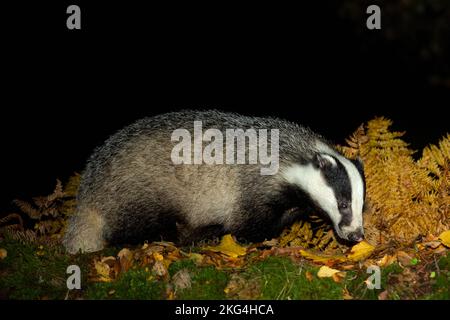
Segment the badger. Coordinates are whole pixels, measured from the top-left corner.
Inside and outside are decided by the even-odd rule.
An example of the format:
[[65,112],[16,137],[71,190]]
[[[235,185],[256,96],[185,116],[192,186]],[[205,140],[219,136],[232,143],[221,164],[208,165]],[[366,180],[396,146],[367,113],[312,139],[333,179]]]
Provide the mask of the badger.
[[[199,111],[185,110],[144,118],[117,132],[93,152],[82,175],[77,197],[77,209],[68,221],[63,241],[64,246],[70,253],[99,251],[106,245],[128,244],[159,240],[174,241],[181,244],[189,244],[230,233],[240,239],[255,242],[275,237],[287,226],[298,220],[307,208],[312,208],[329,219],[338,237],[344,241],[358,242],[364,239],[363,220],[363,209],[365,198],[365,181],[362,161],[345,158],[333,145],[320,135],[303,126],[278,118],[253,117],[214,110]],[[228,129],[278,130],[278,170],[272,174],[261,174],[262,163],[174,163],[172,155],[177,142],[173,140],[173,132],[181,128],[194,135],[194,121],[201,121],[204,129],[216,129],[223,132]],[[253,146],[248,144],[244,153],[248,157]],[[226,141],[227,147],[234,142]]]

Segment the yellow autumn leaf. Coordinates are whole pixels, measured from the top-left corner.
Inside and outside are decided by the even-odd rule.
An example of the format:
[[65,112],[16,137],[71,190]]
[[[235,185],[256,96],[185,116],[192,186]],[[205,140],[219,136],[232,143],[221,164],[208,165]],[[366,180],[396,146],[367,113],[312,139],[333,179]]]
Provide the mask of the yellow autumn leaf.
[[110,269],[109,265],[102,261],[95,261],[95,264],[94,264],[96,271],[98,275],[98,280],[104,282],[109,282],[111,281],[110,274]]
[[156,262],[157,261],[163,261],[164,259],[163,255],[159,254],[161,253],[155,252],[154,251],[153,256]]
[[7,250],[3,248],[0,248],[0,260],[2,260],[6,258],[7,256]]
[[321,255],[309,252],[304,250],[300,250],[300,254],[304,257],[308,259],[313,261],[313,262],[326,264],[330,262],[343,262],[347,259],[343,256],[337,255],[332,256],[328,255]]
[[364,259],[370,256],[373,251],[376,248],[366,241],[363,241],[352,247],[351,251],[347,256],[348,260],[355,261],[359,261]]
[[203,262],[204,256],[198,253],[191,253],[188,255],[189,259],[193,260],[195,264],[201,264]]
[[440,239],[443,245],[444,244],[446,247],[450,247],[450,230],[449,230],[442,232],[439,237],[439,241]]
[[329,267],[327,266],[322,266],[319,270],[317,274],[318,277],[320,278],[324,278],[331,277],[335,274],[339,273],[340,271]]
[[241,256],[246,254],[246,248],[243,247],[236,243],[230,234],[224,235],[219,245],[214,247],[210,246],[204,248],[204,249],[216,252],[218,252],[222,253],[231,257],[235,257]]

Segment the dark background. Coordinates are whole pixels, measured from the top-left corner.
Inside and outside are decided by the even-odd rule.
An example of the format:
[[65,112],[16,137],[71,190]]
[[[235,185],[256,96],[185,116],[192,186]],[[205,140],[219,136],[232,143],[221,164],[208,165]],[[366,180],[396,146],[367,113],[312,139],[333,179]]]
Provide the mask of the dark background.
[[[319,1],[315,4],[293,5],[255,2],[246,4],[223,2],[188,2],[147,5],[129,1],[75,1],[69,3],[62,1],[41,3],[34,1],[2,5],[1,29],[2,71],[0,125],[2,176],[1,183],[0,214],[13,210],[12,199],[47,194],[53,190],[57,178],[64,180],[74,172],[82,170],[86,159],[95,147],[121,127],[142,117],[183,108],[213,108],[236,111],[245,114],[278,116],[307,125],[339,144],[363,122],[379,115],[394,119],[394,129],[407,131],[406,139],[417,151],[429,143],[436,143],[448,130],[449,83],[448,44],[449,9],[447,3],[438,1],[421,9],[406,1],[362,1],[352,5],[350,1]],[[367,30],[365,9],[369,3],[378,3],[382,10],[382,30]],[[82,12],[82,30],[66,30],[66,10],[68,4],[79,4]]]

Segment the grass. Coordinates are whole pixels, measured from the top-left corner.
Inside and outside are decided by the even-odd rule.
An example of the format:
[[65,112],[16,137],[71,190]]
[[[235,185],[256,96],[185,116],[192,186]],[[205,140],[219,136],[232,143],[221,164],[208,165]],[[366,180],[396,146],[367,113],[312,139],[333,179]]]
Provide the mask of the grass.
[[133,269],[121,275],[114,282],[98,283],[94,283],[89,286],[85,298],[98,300],[99,299],[144,300],[148,299],[152,300],[163,299],[164,285],[163,283],[151,278],[151,274],[143,269]]
[[211,266],[198,268],[192,260],[181,260],[172,264],[169,269],[170,274],[173,275],[178,271],[185,269],[189,274],[191,278],[191,287],[181,290],[177,294],[177,298],[184,300],[221,300],[226,298],[224,290],[228,282],[229,276],[227,273],[217,270]]
[[[59,247],[52,248],[29,244],[22,244],[13,240],[4,240],[0,245],[7,250],[9,256],[0,262],[0,295],[12,299],[28,300],[33,299],[64,299],[67,292],[66,281],[67,276],[66,271],[68,265],[75,264],[79,264],[84,257],[70,257],[64,254]],[[82,270],[82,277],[86,275],[86,269]],[[78,259],[79,261],[73,260]]]
[[432,285],[433,287],[433,292],[425,297],[425,299],[434,300],[450,300],[450,253],[448,253],[447,256],[441,258],[438,263],[438,271],[435,271],[435,278]]
[[304,265],[299,265],[292,262],[289,258],[283,257],[270,257],[265,260],[257,263],[249,268],[245,275],[249,278],[255,278],[259,280],[261,285],[261,292],[260,299],[285,300],[336,299],[342,299],[342,285],[334,282],[332,279],[320,279],[314,276],[310,282],[307,278],[306,272],[313,274],[317,273],[318,268]]

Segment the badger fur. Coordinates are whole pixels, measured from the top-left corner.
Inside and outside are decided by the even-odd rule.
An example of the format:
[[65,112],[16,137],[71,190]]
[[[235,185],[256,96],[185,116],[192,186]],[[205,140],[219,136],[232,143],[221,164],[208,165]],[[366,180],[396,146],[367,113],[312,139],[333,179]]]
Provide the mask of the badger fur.
[[[105,244],[133,243],[145,240],[174,240],[184,244],[229,233],[252,242],[275,236],[286,226],[298,219],[299,211],[292,208],[312,206],[328,216],[338,236],[344,240],[361,241],[364,235],[362,214],[365,195],[364,169],[359,161],[347,159],[335,150],[324,138],[308,129],[288,121],[274,118],[251,117],[216,111],[180,111],[143,119],[117,132],[92,154],[83,173],[79,189],[76,212],[69,220],[63,243],[69,252],[90,252],[102,249]],[[279,171],[272,175],[261,175],[260,170],[261,164],[173,164],[171,153],[175,143],[171,139],[172,131],[182,128],[192,131],[195,120],[202,120],[204,129],[213,128],[225,131],[229,128],[279,129]]]

